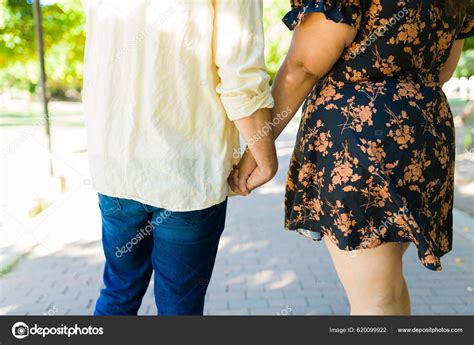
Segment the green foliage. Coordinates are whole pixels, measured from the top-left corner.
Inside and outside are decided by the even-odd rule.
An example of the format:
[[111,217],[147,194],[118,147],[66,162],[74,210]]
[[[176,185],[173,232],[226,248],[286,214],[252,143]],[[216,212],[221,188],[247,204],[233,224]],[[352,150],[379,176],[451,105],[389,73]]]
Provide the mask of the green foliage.
[[[82,82],[82,63],[85,40],[84,29],[84,17],[81,0],[57,0],[55,4],[42,7],[43,18],[47,73],[49,81],[49,85],[53,92],[57,89],[68,89],[72,88],[79,89]],[[0,89],[17,88],[34,92],[38,81],[38,67],[34,67],[37,60],[37,48],[34,31],[34,21],[32,7],[26,0],[0,0],[0,77],[1,82]]]
[[471,37],[465,40],[464,50],[466,51],[469,50],[473,50],[474,48],[474,37]]
[[469,77],[474,75],[474,37],[470,37],[470,38],[465,40],[464,51],[461,57],[457,68],[455,74],[456,77]]
[[289,1],[264,1],[264,22],[266,34],[266,58],[268,71],[270,74],[273,80],[281,64],[287,53],[291,38],[291,33],[280,19],[290,10]]
[[455,77],[469,77],[474,75],[474,49],[472,50],[468,50],[464,52],[463,53],[461,57],[457,68],[455,73]]

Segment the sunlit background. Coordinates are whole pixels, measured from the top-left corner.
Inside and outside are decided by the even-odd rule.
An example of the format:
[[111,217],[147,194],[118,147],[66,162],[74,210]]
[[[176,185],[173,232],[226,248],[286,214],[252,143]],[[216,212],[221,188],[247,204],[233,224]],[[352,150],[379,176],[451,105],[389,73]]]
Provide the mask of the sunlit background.
[[[80,0],[42,0],[47,88],[51,121],[51,136],[46,137],[34,21],[31,0],[0,0],[0,314],[65,314],[90,313],[101,282],[102,256],[100,244],[100,223],[95,194],[90,185],[81,97],[85,37],[84,26],[85,19]],[[295,119],[278,143],[281,170],[276,178],[248,201],[236,199],[231,202],[227,228],[222,241],[215,274],[209,291],[207,313],[218,314],[335,314],[348,312],[347,303],[323,245],[307,242],[297,236],[283,232],[283,192],[287,163],[294,142],[298,119]],[[422,301],[415,298],[414,312],[420,314],[473,314],[473,266],[474,164],[474,38],[467,41],[456,75],[444,88],[454,111],[457,134],[456,211],[456,242],[464,245],[444,259],[445,270],[453,283],[445,296],[429,289],[447,279],[419,269],[415,253],[411,251],[407,278],[415,294],[426,296]],[[291,36],[280,20],[289,8],[289,1],[265,1],[266,53],[268,69],[273,78],[287,51]],[[154,313],[152,300],[148,297],[140,313]],[[420,285],[414,277],[425,277],[425,285]],[[52,154],[48,148],[49,139],[52,144]]]

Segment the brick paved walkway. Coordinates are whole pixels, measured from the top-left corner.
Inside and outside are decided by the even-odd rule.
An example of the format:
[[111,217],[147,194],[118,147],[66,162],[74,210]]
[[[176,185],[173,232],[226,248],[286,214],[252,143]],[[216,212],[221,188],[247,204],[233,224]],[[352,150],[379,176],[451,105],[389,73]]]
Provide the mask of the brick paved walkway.
[[[324,244],[309,241],[298,235],[283,231],[283,191],[287,164],[294,140],[294,129],[279,141],[281,168],[277,177],[269,184],[248,198],[234,198],[230,200],[226,231],[222,238],[215,270],[207,297],[206,314],[219,315],[313,315],[347,314],[349,309],[342,287],[338,280]],[[86,186],[79,186],[63,204],[44,220],[43,227],[51,227],[56,230],[39,236],[41,244],[11,273],[0,279],[0,314],[22,315],[26,314],[37,315],[91,314],[100,287],[103,259],[100,241],[100,226],[95,203],[95,194]],[[474,244],[469,234],[462,233],[465,226],[472,226],[472,218],[456,217],[457,230],[454,240],[454,250],[443,259],[444,270],[439,273],[427,270],[419,263],[412,245],[405,258],[406,276],[411,291],[414,314],[436,315],[445,314],[465,314],[474,315]],[[152,284],[141,307],[140,314],[155,314]],[[77,234],[77,238],[69,239],[64,245],[58,240],[64,232]]]

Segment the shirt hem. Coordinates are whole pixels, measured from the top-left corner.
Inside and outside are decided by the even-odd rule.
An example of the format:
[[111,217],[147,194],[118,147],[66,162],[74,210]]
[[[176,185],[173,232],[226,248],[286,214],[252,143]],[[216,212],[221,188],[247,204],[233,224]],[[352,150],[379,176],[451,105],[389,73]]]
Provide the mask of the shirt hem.
[[210,202],[188,207],[172,206],[166,203],[157,203],[138,196],[130,195],[123,193],[113,193],[94,186],[94,189],[99,193],[111,197],[130,200],[139,202],[146,205],[167,210],[174,212],[188,212],[202,210],[206,209],[219,204],[223,202],[228,198],[229,194],[228,193],[214,201],[210,201]]

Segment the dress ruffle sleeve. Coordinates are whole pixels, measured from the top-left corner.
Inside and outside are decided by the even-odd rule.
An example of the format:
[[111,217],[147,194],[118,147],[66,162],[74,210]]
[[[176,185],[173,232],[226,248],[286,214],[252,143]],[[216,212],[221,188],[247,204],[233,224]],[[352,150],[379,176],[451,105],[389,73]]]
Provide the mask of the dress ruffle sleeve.
[[359,29],[362,18],[362,9],[361,0],[292,0],[292,5],[293,9],[284,16],[283,21],[287,26],[291,30],[295,29],[303,20],[306,15],[310,13],[321,13],[325,14],[326,18],[337,23],[344,23]]
[[465,39],[474,36],[474,10],[471,6],[469,9],[465,19],[462,27],[457,37],[457,39]]

